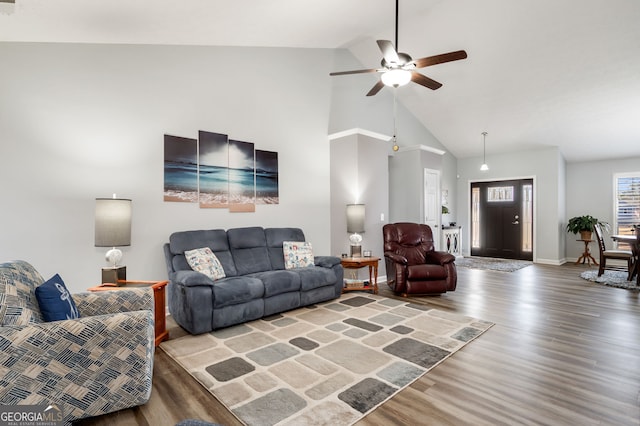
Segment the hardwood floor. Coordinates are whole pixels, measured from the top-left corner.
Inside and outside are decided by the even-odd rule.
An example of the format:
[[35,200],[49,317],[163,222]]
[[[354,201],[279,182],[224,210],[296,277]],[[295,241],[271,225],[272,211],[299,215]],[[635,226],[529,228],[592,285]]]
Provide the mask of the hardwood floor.
[[[495,326],[360,421],[358,425],[542,425],[640,425],[640,310],[639,293],[589,283],[578,276],[585,266],[572,264],[561,266],[535,265],[510,273],[458,268],[458,289],[441,296],[410,298],[412,301],[494,322]],[[78,422],[84,425],[172,425],[183,419],[196,418],[228,425],[240,424],[223,406],[169,358],[161,349],[156,354],[152,398],[145,406]],[[382,295],[393,297],[384,283],[380,286]],[[182,329],[172,328],[169,334],[174,338]]]

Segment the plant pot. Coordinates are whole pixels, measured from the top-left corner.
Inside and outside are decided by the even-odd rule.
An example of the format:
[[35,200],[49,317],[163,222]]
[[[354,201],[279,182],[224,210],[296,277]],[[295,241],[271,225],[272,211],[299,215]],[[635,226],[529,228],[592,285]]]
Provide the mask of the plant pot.
[[592,231],[580,231],[581,240],[591,240],[592,238]]

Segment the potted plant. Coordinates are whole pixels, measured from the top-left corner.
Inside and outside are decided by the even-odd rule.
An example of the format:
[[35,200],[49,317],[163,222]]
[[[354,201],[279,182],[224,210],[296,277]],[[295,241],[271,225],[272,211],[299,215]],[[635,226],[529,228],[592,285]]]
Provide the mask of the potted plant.
[[580,233],[582,240],[590,240],[592,235],[591,235],[594,230],[594,225],[599,224],[603,229],[608,230],[609,228],[609,224],[598,219],[590,215],[585,215],[581,216],[577,216],[570,219],[569,220],[566,227],[567,232],[570,232],[576,234]]
[[444,205],[442,205],[442,225],[443,227],[451,225],[450,224],[451,216],[450,217],[450,212],[448,207]]

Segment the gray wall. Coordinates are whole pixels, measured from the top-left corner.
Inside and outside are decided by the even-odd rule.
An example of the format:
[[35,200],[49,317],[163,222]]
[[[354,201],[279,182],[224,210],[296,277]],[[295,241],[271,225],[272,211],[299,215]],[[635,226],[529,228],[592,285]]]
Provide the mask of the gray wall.
[[[566,203],[566,219],[576,216],[591,215],[613,225],[615,216],[613,199],[614,191],[613,176],[617,173],[626,173],[631,172],[640,173],[640,157],[623,159],[576,163],[568,163],[566,167],[567,182]],[[566,256],[568,261],[575,261],[580,255],[584,247],[582,242],[576,242],[577,236],[566,232],[563,227],[563,235],[566,241]],[[612,247],[612,242],[607,234],[605,241],[606,247]],[[597,246],[592,243],[591,248],[596,258]]]
[[[290,49],[64,44],[0,43],[0,190],[2,194],[0,259],[26,259],[47,278],[59,272],[74,293],[98,283],[106,249],[93,247],[95,197],[110,197],[112,193],[133,199],[132,245],[122,250],[130,279],[167,279],[161,247],[171,233],[178,230],[224,228],[255,225],[301,227],[318,255],[330,253],[329,145],[328,136],[333,51],[321,49]],[[196,204],[163,202],[163,133],[197,138],[198,129],[226,133],[239,140],[254,142],[259,149],[278,151],[280,172],[280,205],[258,206],[256,213],[231,213],[222,209],[199,209]]]
[[[365,231],[362,235],[362,250],[372,250],[373,256],[380,258],[378,273],[380,277],[386,275],[384,266],[383,251],[382,226],[388,221],[389,213],[389,176],[387,168],[387,160],[390,150],[387,142],[360,134],[354,134],[331,141],[331,250],[333,254],[349,253],[349,243],[346,225],[346,204],[361,203],[365,204]],[[368,270],[365,268],[358,271],[360,278],[368,277]],[[385,220],[380,220],[382,214]]]
[[[123,249],[130,278],[165,279],[161,247],[171,233],[178,230],[248,226],[300,226],[318,254],[334,252],[333,241],[347,245],[344,235],[331,237],[336,232],[330,196],[330,152],[327,134],[357,127],[389,135],[393,133],[393,92],[386,88],[373,98],[364,96],[375,82],[374,75],[328,77],[330,71],[362,66],[345,50],[67,44],[0,43],[0,189],[2,193],[0,259],[28,259],[47,277],[59,272],[74,292],[98,283],[105,249],[93,247],[94,198],[113,194],[134,199],[132,246]],[[538,261],[557,263],[578,257],[580,248],[564,229],[567,217],[587,213],[612,222],[612,173],[640,170],[638,158],[601,162],[567,164],[565,186],[565,164],[556,148],[540,151],[488,156],[489,174],[479,173],[480,158],[457,160],[447,152],[442,159],[441,188],[449,190],[449,204],[455,219],[468,230],[468,187],[471,180],[536,177],[536,244]],[[255,213],[230,213],[225,210],[199,209],[195,204],[163,203],[163,133],[196,138],[198,129],[227,133],[238,139],[254,142],[258,148],[280,153],[280,206],[258,206]],[[440,142],[399,103],[398,108],[398,141],[401,146],[426,145],[444,150]],[[370,204],[380,206],[389,194],[382,182],[374,184],[377,199]],[[467,253],[468,235],[464,238]]]
[[539,263],[562,264],[564,257],[564,235],[561,229],[564,218],[558,215],[563,209],[564,201],[560,198],[564,191],[564,177],[560,175],[563,168],[563,160],[557,148],[550,149],[487,156],[487,162],[490,168],[486,173],[479,170],[482,161],[482,157],[468,158],[458,160],[458,166],[457,205],[465,207],[458,209],[457,217],[459,224],[464,226],[463,231],[463,254],[468,255],[470,251],[469,239],[470,221],[469,207],[470,203],[470,183],[476,181],[486,181],[519,178],[534,178],[534,261]]
[[[389,198],[390,202],[390,222],[406,222],[425,223],[424,182],[424,170],[429,169],[442,171],[442,155],[422,150],[419,146],[397,151],[389,160],[390,190]],[[434,235],[436,248],[439,248],[438,237]]]

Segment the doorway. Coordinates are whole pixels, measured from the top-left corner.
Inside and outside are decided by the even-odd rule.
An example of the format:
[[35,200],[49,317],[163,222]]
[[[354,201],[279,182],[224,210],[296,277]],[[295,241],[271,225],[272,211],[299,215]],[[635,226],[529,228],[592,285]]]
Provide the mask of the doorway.
[[512,180],[471,183],[471,255],[476,256],[526,260],[533,260],[533,179]]
[[423,223],[430,226],[432,230],[434,246],[438,251],[440,248],[440,229],[441,211],[440,186],[440,171],[432,169],[424,168],[424,204],[424,221]]

